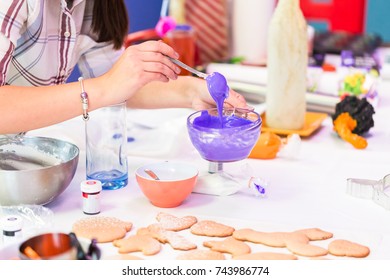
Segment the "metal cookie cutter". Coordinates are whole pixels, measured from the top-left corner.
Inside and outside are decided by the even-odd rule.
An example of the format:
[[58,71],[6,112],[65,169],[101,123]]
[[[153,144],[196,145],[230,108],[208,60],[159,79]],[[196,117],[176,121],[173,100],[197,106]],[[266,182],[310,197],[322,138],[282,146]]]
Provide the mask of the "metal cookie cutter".
[[351,195],[358,198],[369,199],[373,200],[377,204],[390,211],[390,196],[385,192],[390,190],[390,174],[389,174],[379,181],[375,180],[361,179],[357,179],[351,178],[347,179],[347,191],[346,189],[347,194]]

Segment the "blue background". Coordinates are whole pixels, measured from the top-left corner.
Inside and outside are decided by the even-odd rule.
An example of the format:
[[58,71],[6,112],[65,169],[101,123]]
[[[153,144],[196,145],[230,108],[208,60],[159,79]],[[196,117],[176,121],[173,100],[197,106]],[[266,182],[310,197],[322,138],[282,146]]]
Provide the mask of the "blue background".
[[129,26],[129,32],[133,32],[141,30],[153,28],[159,20],[160,15],[160,11],[162,3],[162,0],[125,0],[128,10],[130,23]]

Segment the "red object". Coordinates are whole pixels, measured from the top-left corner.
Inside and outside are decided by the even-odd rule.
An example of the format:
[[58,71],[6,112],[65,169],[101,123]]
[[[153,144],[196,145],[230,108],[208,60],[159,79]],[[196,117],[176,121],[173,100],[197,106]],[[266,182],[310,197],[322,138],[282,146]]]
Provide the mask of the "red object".
[[[171,46],[179,55],[179,60],[191,67],[195,67],[195,38],[194,33],[191,26],[185,25],[178,25],[177,28],[167,33],[163,38],[164,42]],[[192,75],[188,70],[182,69],[179,75]]]
[[336,71],[336,67],[334,65],[327,63],[323,63],[322,68],[323,71],[328,72],[334,72]]
[[160,37],[159,37],[155,29],[154,28],[152,29],[143,30],[128,34],[124,41],[124,44],[125,48],[129,47],[129,46],[134,44],[143,42],[149,40],[158,40],[162,38]]
[[359,34],[364,32],[365,20],[365,13],[367,4],[367,0],[337,0],[321,1],[323,2],[312,0],[300,0],[301,9],[306,19],[310,21],[319,21],[328,23],[330,31],[344,31]]

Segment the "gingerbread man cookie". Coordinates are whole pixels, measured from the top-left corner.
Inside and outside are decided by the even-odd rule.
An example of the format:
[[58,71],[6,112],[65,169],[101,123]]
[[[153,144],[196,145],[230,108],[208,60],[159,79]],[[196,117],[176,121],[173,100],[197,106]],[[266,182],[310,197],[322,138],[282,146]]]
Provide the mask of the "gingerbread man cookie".
[[167,213],[161,212],[157,214],[156,220],[160,223],[162,228],[166,230],[176,231],[180,231],[189,228],[197,222],[197,218],[193,216],[177,217]]
[[124,239],[115,240],[113,241],[113,245],[119,248],[118,252],[122,254],[125,253],[137,252],[141,252],[145,255],[154,255],[160,252],[161,248],[161,244],[155,239],[150,236],[146,235],[134,235]]
[[191,233],[197,235],[213,237],[227,237],[232,235],[235,230],[234,228],[214,221],[208,220],[197,222],[197,223],[190,227]]

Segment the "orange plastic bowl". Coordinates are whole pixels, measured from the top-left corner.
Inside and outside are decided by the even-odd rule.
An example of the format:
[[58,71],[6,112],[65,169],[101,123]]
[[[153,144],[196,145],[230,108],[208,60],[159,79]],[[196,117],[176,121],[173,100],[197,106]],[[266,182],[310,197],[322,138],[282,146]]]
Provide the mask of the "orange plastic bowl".
[[[176,207],[182,204],[185,199],[190,195],[196,183],[198,175],[198,169],[190,164],[175,162],[165,162],[148,164],[138,168],[135,173],[137,182],[144,195],[146,196],[153,205],[163,208],[169,208]],[[151,170],[156,174],[159,179],[157,180],[153,178],[144,171],[147,170]]]
[[249,158],[266,159],[271,159],[275,158],[280,149],[282,142],[281,138],[277,135],[271,132],[262,132],[258,139],[249,156]]

